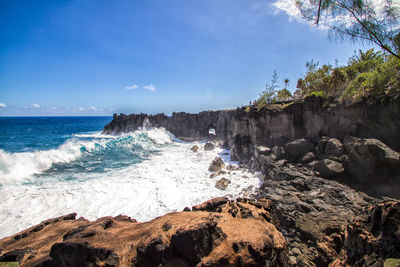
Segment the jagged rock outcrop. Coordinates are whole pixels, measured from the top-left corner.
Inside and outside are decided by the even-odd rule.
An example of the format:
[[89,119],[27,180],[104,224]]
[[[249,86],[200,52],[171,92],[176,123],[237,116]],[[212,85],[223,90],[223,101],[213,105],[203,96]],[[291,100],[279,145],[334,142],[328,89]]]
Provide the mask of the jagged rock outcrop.
[[387,258],[399,258],[400,244],[400,202],[391,201],[378,204],[380,199],[372,197],[364,193],[353,189],[336,181],[323,178],[311,168],[284,160],[274,161],[271,156],[261,155],[258,163],[265,174],[263,183],[256,198],[264,198],[271,199],[278,222],[276,224],[287,240],[289,248],[289,255],[290,263],[300,266],[348,266],[383,266],[383,261]]
[[82,218],[75,220],[75,214],[49,220],[15,235],[0,240],[0,261],[17,261],[23,266],[206,266],[288,266],[286,245],[283,236],[276,228],[272,222],[270,211],[270,202],[266,200],[252,201],[243,200],[231,201],[225,198],[218,198],[193,207],[193,211],[176,212],[168,214],[145,223],[138,223],[126,216],[108,217],[101,218],[93,222],[88,221]]
[[355,220],[346,226],[344,244],[342,251],[341,259],[337,259],[331,266],[384,266],[385,259],[393,258],[400,262],[400,202],[394,201],[387,201],[374,206],[366,208]]

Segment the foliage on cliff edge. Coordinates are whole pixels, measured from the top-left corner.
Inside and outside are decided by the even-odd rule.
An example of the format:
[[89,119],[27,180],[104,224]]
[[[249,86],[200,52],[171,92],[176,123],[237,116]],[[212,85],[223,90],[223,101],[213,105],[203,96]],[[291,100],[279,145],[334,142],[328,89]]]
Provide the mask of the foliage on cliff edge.
[[373,99],[383,96],[388,96],[395,99],[400,98],[400,60],[393,56],[382,54],[371,49],[364,52],[359,50],[358,54],[353,55],[349,60],[346,66],[334,66],[330,64],[319,66],[319,63],[312,60],[306,63],[306,73],[297,81],[297,90],[293,92],[293,95],[285,88],[279,91],[277,84],[278,75],[274,72],[271,83],[266,85],[266,90],[261,93],[255,104],[260,108],[272,104],[278,103],[284,101],[298,101],[308,96],[317,96],[328,99],[333,99],[341,102],[346,101],[354,102],[366,97]]

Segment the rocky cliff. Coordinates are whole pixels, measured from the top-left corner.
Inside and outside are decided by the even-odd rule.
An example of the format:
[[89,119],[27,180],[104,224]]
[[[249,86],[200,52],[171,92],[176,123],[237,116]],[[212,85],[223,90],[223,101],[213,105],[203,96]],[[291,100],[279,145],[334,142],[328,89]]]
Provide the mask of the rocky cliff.
[[[384,98],[371,103],[366,100],[349,105],[331,102],[327,103],[323,99],[315,97],[308,97],[303,102],[269,106],[260,110],[255,107],[241,108],[234,110],[206,111],[195,114],[180,112],[167,116],[163,114],[151,115],[142,114],[120,115],[114,114],[112,122],[105,126],[103,133],[110,134],[116,134],[133,131],[141,127],[144,123],[153,126],[162,126],[180,138],[214,138],[225,141],[227,146],[233,149],[233,157],[246,162],[254,152],[256,146],[264,146],[271,147],[284,144],[291,140],[303,138],[313,141],[318,140],[323,136],[335,137],[341,140],[347,135],[364,138],[375,138],[380,140],[390,147],[396,150],[400,150],[400,101]],[[209,129],[215,129],[215,137],[209,134]]]

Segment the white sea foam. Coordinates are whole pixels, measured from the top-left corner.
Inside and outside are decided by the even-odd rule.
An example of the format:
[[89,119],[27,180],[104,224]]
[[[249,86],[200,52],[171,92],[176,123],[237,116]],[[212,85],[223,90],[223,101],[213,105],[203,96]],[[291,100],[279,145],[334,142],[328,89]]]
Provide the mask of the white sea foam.
[[[106,148],[110,139],[123,139],[127,137],[133,137],[133,142],[124,143],[120,144],[129,150],[135,143],[135,138],[141,134],[146,135],[157,144],[162,144],[171,143],[174,136],[163,128],[152,128],[154,129],[141,130],[131,134],[127,134],[118,136],[104,135],[100,133],[82,134],[76,134],[74,138],[69,139],[62,145],[55,149],[40,151],[30,152],[8,153],[0,149],[0,184],[7,184],[21,181],[22,180],[32,180],[33,175],[42,173],[50,168],[55,164],[69,163],[80,158],[84,152],[92,152],[99,148],[107,149]],[[83,138],[90,138],[94,140],[79,139],[78,137]]]
[[[186,206],[191,206],[217,196],[228,195],[235,197],[242,195],[259,186],[259,177],[243,170],[233,171],[225,175],[209,178],[208,166],[213,158],[227,151],[217,148],[212,151],[204,151],[202,143],[194,143],[172,142],[173,136],[169,134],[163,135],[163,130],[157,129],[151,129],[152,133],[147,133],[150,138],[156,142],[167,145],[159,146],[158,152],[151,155],[149,159],[140,163],[120,168],[111,168],[104,172],[98,173],[83,172],[74,174],[78,179],[67,180],[60,176],[65,174],[56,174],[52,176],[39,176],[38,179],[48,179],[47,182],[28,184],[24,183],[4,184],[0,189],[0,237],[8,236],[47,219],[72,212],[91,220],[104,216],[115,216],[119,214],[125,214],[141,221],[146,221],[169,212],[182,210]],[[224,176],[232,182],[225,191],[215,188],[215,182]],[[63,146],[76,146],[69,144],[64,144],[53,152],[46,152],[57,154],[69,150]],[[195,144],[202,148],[194,154],[190,149]],[[106,146],[107,142],[101,139],[91,143],[102,144]],[[72,156],[78,152],[70,147]],[[31,155],[26,156],[32,163]],[[13,154],[2,153],[8,157]],[[53,156],[53,163],[57,157]],[[114,138],[125,138],[122,136]]]
[[37,174],[50,168],[53,164],[60,163],[66,163],[76,159],[81,155],[80,145],[70,140],[69,140],[58,148],[45,151],[26,152],[18,153],[7,153],[0,149],[0,184],[17,182],[25,178],[30,178],[33,174]]

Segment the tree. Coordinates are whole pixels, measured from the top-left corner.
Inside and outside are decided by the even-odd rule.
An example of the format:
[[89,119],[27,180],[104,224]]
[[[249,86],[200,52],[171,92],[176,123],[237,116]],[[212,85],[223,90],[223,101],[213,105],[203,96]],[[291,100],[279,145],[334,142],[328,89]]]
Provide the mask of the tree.
[[371,49],[370,49],[365,52],[363,52],[360,48],[358,55],[356,55],[352,58],[350,59],[351,63],[353,63],[365,61],[372,60],[381,59],[383,60],[382,56],[380,52],[375,52],[373,48]]
[[285,78],[284,81],[285,86],[284,89],[287,89],[287,87],[289,83],[289,79]]
[[393,6],[392,0],[384,0],[383,6],[379,7],[371,0],[297,0],[296,3],[303,17],[314,25],[321,25],[330,28],[330,36],[337,40],[348,40],[352,42],[365,42],[377,45],[383,50],[400,60],[400,55],[399,51],[400,45],[400,29],[399,24],[400,12],[398,7]]
[[259,99],[257,100],[258,104],[265,104],[272,103],[276,101],[276,96],[278,85],[277,83],[278,79],[279,78],[277,73],[275,69],[271,79],[271,83],[267,83],[265,87],[265,90],[261,92]]
[[277,97],[278,101],[286,101],[291,99],[292,97],[292,95],[290,91],[285,88],[283,89],[278,91],[277,93]]

